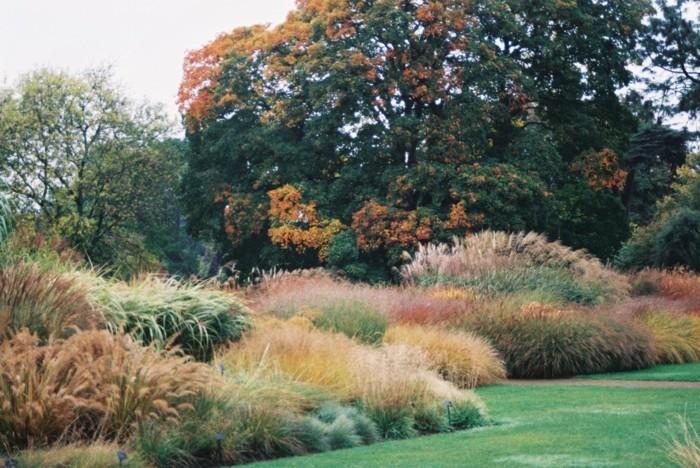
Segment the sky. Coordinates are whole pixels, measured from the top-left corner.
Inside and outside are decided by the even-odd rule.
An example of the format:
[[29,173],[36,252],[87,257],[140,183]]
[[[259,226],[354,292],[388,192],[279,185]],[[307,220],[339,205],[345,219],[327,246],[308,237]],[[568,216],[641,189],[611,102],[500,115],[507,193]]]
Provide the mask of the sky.
[[276,24],[284,20],[288,11],[295,5],[293,0],[1,0],[2,6],[0,17],[0,84],[11,85],[23,74],[40,67],[50,67],[74,72],[97,66],[111,66],[116,80],[132,99],[164,104],[171,117],[177,117],[175,98],[182,73],[182,62],[187,51],[201,47],[222,32],[227,32],[238,26],[266,23]]

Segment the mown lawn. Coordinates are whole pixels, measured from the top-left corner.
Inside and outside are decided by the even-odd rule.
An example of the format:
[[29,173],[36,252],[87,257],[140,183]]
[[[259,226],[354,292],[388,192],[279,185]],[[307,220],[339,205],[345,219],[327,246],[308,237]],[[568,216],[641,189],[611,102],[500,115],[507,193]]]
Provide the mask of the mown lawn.
[[690,363],[692,364],[672,365],[664,365],[638,371],[603,374],[599,374],[580,377],[587,379],[610,380],[630,380],[653,381],[681,381],[700,382],[700,363]]
[[700,391],[693,389],[656,389],[573,386],[520,386],[503,385],[481,389],[477,391],[488,405],[497,424],[490,427],[450,434],[377,444],[373,446],[261,463],[260,466],[299,467],[343,467],[374,466],[389,467],[522,466],[564,467],[569,466],[669,466],[663,447],[669,420],[676,414],[686,414],[696,426],[700,428]]

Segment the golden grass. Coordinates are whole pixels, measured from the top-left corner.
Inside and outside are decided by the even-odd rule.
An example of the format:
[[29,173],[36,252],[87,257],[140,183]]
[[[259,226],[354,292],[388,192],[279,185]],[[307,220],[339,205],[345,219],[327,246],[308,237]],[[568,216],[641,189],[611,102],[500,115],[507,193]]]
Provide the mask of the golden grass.
[[639,315],[638,319],[648,327],[651,332],[658,364],[676,364],[700,361],[700,318],[682,314],[660,313],[646,313]]
[[11,448],[22,448],[44,445],[58,440],[69,441],[101,437],[112,440],[122,440],[134,430],[136,425],[148,420],[161,419],[177,420],[179,411],[188,407],[190,398],[204,389],[212,376],[207,366],[191,363],[185,358],[138,346],[127,337],[116,337],[105,331],[81,332],[63,341],[58,341],[40,347],[37,338],[24,332],[0,344],[0,442]]
[[[59,446],[43,450],[27,450],[16,456],[20,466],[27,468],[63,468],[67,467],[76,468],[115,468],[120,466],[116,453],[123,448],[116,444],[100,442],[87,445],[80,444]],[[148,466],[137,453],[129,452],[127,460],[121,466],[128,468],[139,468]]]
[[390,328],[385,336],[385,342],[393,344],[401,344],[416,348],[425,353],[429,367],[434,370],[444,378],[461,388],[470,388],[493,383],[505,378],[505,369],[504,364],[496,351],[486,340],[472,333],[452,331],[436,328],[400,325]]
[[252,334],[230,348],[221,358],[228,367],[253,374],[283,375],[291,380],[318,388],[347,403],[358,402],[367,410],[394,408],[411,409],[451,398],[458,400],[473,397],[460,391],[455,386],[443,380],[435,373],[427,369],[423,354],[405,346],[378,348],[362,345],[340,334],[334,334],[278,321],[259,325]]

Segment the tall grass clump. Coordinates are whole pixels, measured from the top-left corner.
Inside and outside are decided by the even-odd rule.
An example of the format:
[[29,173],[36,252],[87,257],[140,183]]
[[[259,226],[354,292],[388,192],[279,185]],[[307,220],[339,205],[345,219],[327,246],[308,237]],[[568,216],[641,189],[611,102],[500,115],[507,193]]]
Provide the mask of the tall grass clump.
[[366,304],[358,301],[346,302],[333,302],[326,304],[320,309],[307,312],[313,324],[322,329],[334,332],[342,333],[347,336],[369,344],[376,344],[381,342],[386,331],[387,325],[387,318]]
[[230,367],[250,372],[280,373],[295,381],[317,388],[331,395],[340,403],[354,404],[374,421],[382,438],[400,438],[409,437],[416,434],[416,415],[423,408],[432,407],[445,400],[468,401],[483,410],[475,395],[461,391],[421,365],[423,361],[420,355],[405,347],[375,348],[364,346],[342,335],[324,332],[283,323],[272,326],[261,327],[230,349],[222,358]]
[[500,353],[505,361],[509,377],[518,378],[546,378],[567,377],[582,374],[644,368],[654,365],[655,355],[652,338],[644,327],[637,326],[631,321],[620,322],[610,317],[600,317],[591,312],[560,310],[552,306],[534,303],[525,305],[514,311],[504,304],[496,304],[487,309],[469,316],[464,323],[465,328],[487,338]]
[[117,337],[105,331],[80,332],[65,340],[58,340],[42,347],[36,337],[23,331],[0,344],[0,445],[12,449],[42,446],[58,441],[74,442],[101,438],[105,440],[124,440],[141,424],[149,420],[163,420],[176,421],[180,412],[188,407],[191,398],[203,390],[210,378],[209,371],[205,366],[188,362],[186,358],[139,346],[127,337]]
[[671,426],[668,430],[669,434],[669,439],[666,443],[666,447],[669,459],[676,465],[682,468],[695,468],[700,467],[700,437],[691,422],[685,417],[678,415],[678,427]]
[[[153,465],[160,467],[181,466],[206,466],[241,463],[284,456],[304,454],[357,446],[376,442],[378,438],[375,424],[356,409],[338,405],[317,390],[278,375],[251,374],[230,369],[226,372],[222,384],[196,400],[191,410],[184,412],[180,425],[154,424],[145,425],[137,436],[138,452]],[[216,438],[217,434],[224,436],[219,445]]]
[[565,301],[589,304],[626,297],[629,287],[625,277],[607,268],[598,260],[584,251],[571,249],[557,242],[550,242],[542,235],[534,233],[522,233],[512,234],[501,232],[485,231],[462,239],[455,238],[452,245],[442,244],[421,246],[409,264],[403,266],[401,272],[405,282],[422,286],[435,285],[452,285],[470,288],[483,295],[492,296],[506,295],[522,291],[539,291],[556,296]]
[[239,339],[250,326],[247,309],[232,295],[195,285],[184,285],[172,279],[161,279],[151,275],[130,283],[103,279],[91,274],[83,274],[83,282],[90,291],[93,299],[103,311],[112,331],[124,331],[144,344],[175,344],[184,352],[202,361],[210,360],[217,347]]
[[487,341],[480,337],[468,332],[449,331],[444,329],[399,325],[390,328],[385,338],[387,343],[404,345],[417,348],[425,353],[429,367],[447,380],[462,388],[471,388],[496,382],[505,378],[505,368],[503,362],[496,351]]
[[679,364],[700,361],[700,318],[683,314],[662,313],[656,312],[647,312],[638,316],[639,320],[648,327],[652,334],[657,364]]
[[41,339],[46,340],[52,337],[58,338],[63,337],[80,329],[90,329],[103,325],[104,320],[101,313],[91,302],[79,283],[67,275],[43,270],[35,265],[22,263],[0,269],[0,340],[13,335],[23,329],[27,329]]
[[666,270],[644,269],[635,274],[632,281],[633,290],[636,294],[641,296],[648,295],[658,295],[664,298],[675,301],[688,302],[692,309],[696,311],[700,311],[700,275],[692,272],[679,269],[673,270]]

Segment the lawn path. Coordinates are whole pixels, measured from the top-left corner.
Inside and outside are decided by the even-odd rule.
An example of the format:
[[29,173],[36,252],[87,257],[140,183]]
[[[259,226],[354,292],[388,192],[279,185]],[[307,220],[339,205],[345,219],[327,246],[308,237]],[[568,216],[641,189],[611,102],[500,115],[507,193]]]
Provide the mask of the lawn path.
[[525,386],[529,385],[538,386],[558,385],[577,386],[614,387],[631,388],[688,389],[700,389],[700,382],[684,381],[657,381],[625,380],[592,380],[573,378],[567,378],[563,379],[514,379],[501,382],[510,385],[521,385]]

